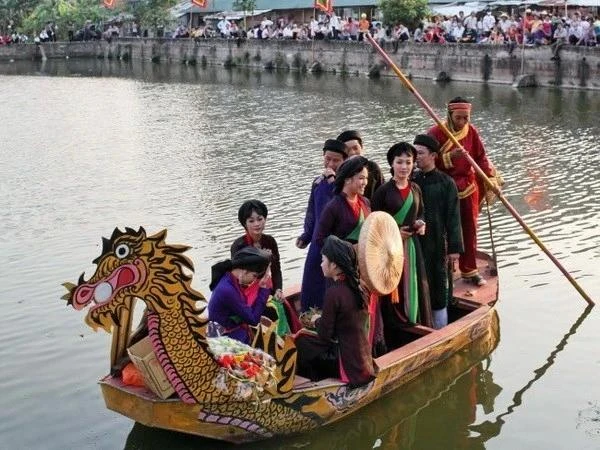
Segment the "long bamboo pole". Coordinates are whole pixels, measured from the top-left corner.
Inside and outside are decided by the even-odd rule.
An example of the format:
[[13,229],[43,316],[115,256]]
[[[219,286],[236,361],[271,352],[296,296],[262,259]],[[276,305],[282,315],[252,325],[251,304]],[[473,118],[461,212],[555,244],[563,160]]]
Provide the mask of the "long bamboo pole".
[[415,96],[417,100],[456,147],[462,151],[463,155],[474,169],[478,176],[485,182],[486,186],[496,194],[499,199],[525,231],[563,274],[589,305],[595,305],[593,301],[583,290],[576,281],[547,248],[525,222],[514,208],[503,195],[499,189],[493,184],[482,170],[469,154],[449,130],[443,122],[419,93],[414,86],[373,38],[370,33],[366,33],[367,40],[378,52],[389,66],[391,67],[407,89]]

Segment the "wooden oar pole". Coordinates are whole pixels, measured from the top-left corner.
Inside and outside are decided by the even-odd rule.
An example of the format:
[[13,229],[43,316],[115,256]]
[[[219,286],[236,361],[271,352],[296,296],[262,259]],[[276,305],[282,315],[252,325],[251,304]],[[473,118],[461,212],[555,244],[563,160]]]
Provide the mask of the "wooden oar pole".
[[489,179],[483,171],[450,131],[439,117],[419,93],[411,82],[402,72],[381,47],[377,43],[369,33],[364,33],[369,42],[377,51],[384,60],[393,70],[404,85],[416,98],[417,100],[456,147],[462,151],[463,155],[474,169],[477,174],[485,183],[486,187],[493,191],[502,203],[526,232],[562,273],[585,300],[588,304],[593,305],[595,304],[591,298],[586,294],[576,281],[547,248],[524,221],[515,209],[508,201],[501,192]]

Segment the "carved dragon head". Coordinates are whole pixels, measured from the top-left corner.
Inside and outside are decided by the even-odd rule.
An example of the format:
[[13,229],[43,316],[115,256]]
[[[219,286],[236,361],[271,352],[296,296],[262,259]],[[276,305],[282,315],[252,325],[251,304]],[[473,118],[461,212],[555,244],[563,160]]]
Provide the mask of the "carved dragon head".
[[190,287],[193,270],[193,262],[182,253],[190,248],[182,245],[169,245],[165,243],[166,229],[148,237],[141,226],[138,231],[128,228],[123,232],[116,228],[109,239],[102,238],[102,254],[93,261],[97,266],[97,270],[87,282],[82,273],[76,286],[71,283],[63,284],[69,291],[63,298],[78,311],[91,304],[85,320],[88,325],[96,330],[99,326],[110,333],[113,326],[120,326],[124,311],[130,312],[135,297],[144,300],[149,310],[158,313],[178,307],[180,302],[188,302],[191,306],[205,297]]

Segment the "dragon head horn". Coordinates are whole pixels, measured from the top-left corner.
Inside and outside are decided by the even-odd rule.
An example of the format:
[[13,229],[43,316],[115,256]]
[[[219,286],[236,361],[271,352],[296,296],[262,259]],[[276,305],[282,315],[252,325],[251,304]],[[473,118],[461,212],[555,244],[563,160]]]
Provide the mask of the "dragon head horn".
[[67,301],[67,306],[72,305],[73,298],[72,297],[75,290],[77,286],[76,284],[70,282],[66,282],[61,285],[66,288],[68,292],[60,298]]
[[158,242],[164,242],[166,239],[167,233],[167,229],[163,229],[152,236],[151,237],[152,240]]

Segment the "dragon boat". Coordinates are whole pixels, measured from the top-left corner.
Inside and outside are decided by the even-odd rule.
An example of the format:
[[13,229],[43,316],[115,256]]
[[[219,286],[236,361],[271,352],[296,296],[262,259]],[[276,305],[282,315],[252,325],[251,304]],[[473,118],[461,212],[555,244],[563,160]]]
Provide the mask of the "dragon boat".
[[[292,337],[278,338],[273,327],[259,327],[253,345],[271,355],[275,359],[274,383],[266,387],[258,398],[242,398],[235,388],[235,380],[217,383],[223,370],[209,348],[204,296],[191,287],[193,264],[184,254],[189,246],[166,244],[166,230],[149,236],[143,228],[136,230],[127,228],[123,231],[115,229],[110,239],[103,238],[101,255],[93,261],[97,266],[95,273],[86,281],[83,274],[77,284],[65,283],[68,292],[63,298],[78,311],[87,308],[86,323],[94,329],[100,328],[112,334],[111,368],[126,354],[131,343],[133,310],[136,300],[144,301],[148,313],[143,317],[154,354],[175,392],[171,397],[163,399],[149,389],[125,384],[120,376],[107,374],[99,382],[107,408],[145,425],[236,443],[240,443],[311,431],[341,419],[406,383],[475,342],[488,342],[490,350],[498,339],[498,321],[495,306],[498,296],[498,280],[494,259],[484,253],[478,253],[478,267],[488,280],[487,285],[476,287],[461,280],[459,274],[455,274],[453,295],[455,300],[449,307],[449,325],[439,330],[418,325],[408,326],[402,330],[403,345],[375,360],[379,370],[377,377],[367,385],[351,388],[337,379],[329,378],[315,382],[295,375],[296,352]],[[300,294],[297,287],[286,291],[286,298],[293,303]]]

